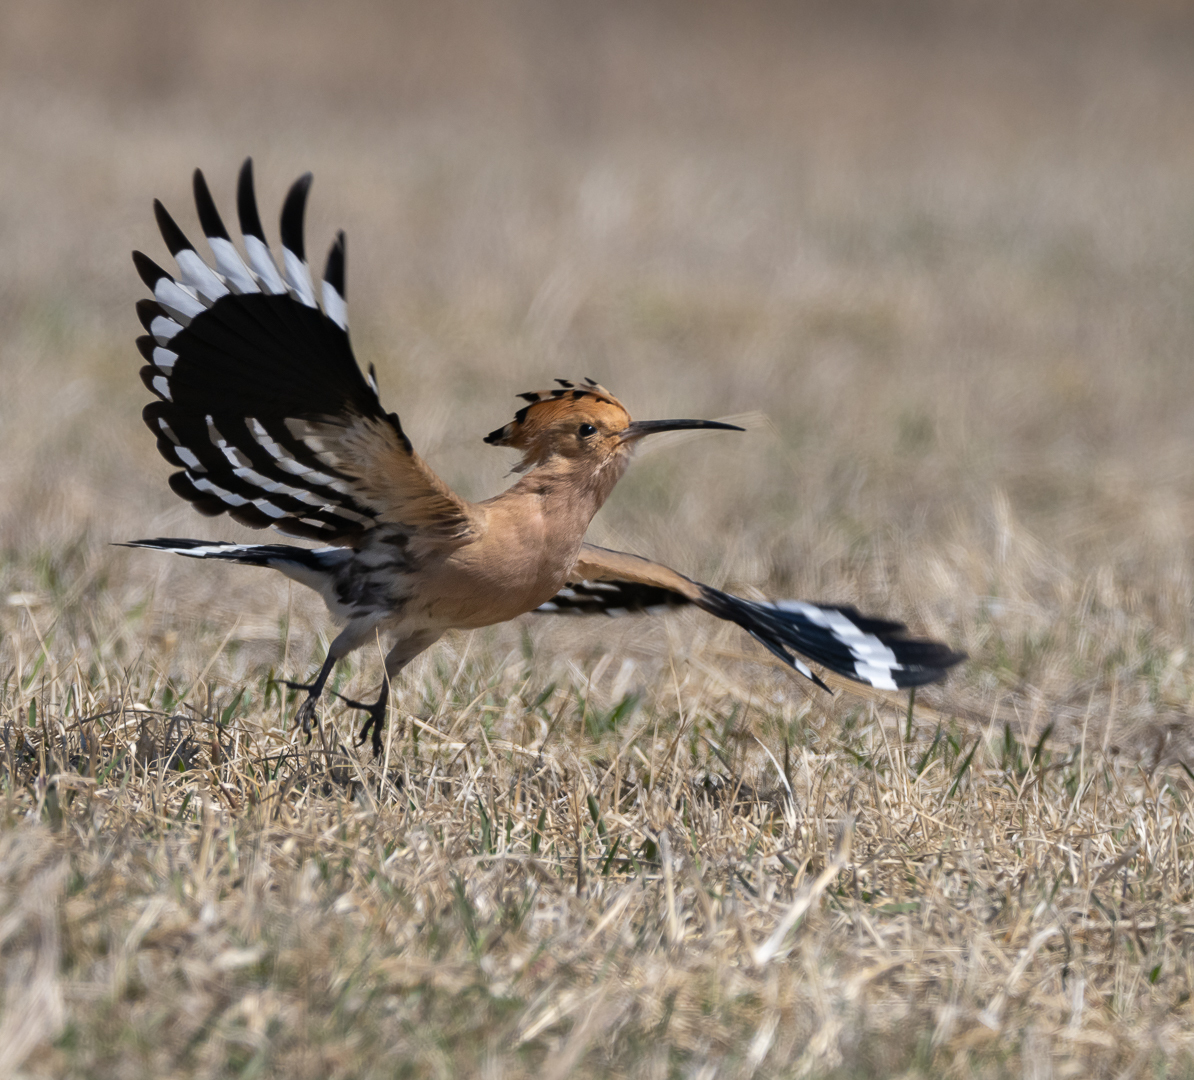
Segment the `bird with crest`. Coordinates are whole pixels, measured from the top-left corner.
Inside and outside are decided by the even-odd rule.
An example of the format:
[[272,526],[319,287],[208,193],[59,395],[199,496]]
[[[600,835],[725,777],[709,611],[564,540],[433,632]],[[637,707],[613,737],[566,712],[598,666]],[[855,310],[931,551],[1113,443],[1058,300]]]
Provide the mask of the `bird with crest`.
[[851,607],[797,601],[755,602],[718,590],[653,561],[585,542],[587,527],[628,467],[636,445],[656,433],[681,429],[742,430],[714,419],[634,420],[620,401],[594,380],[559,380],[556,389],[521,394],[527,404],[483,441],[519,452],[516,483],[493,498],[473,503],[452,492],[415,450],[398,416],[381,405],[374,368],[364,375],[350,345],[345,296],[345,237],[339,233],[328,255],[318,300],[307,261],[303,225],[311,174],[292,186],[281,211],[281,269],[271,253],[258,215],[251,160],[240,171],[236,204],[245,256],[235,247],[199,169],[193,175],[194,200],[214,265],[203,259],[159,201],[154,203],[158,226],[179,270],[176,278],[138,251],[133,262],[153,296],[136,304],[147,334],[139,339],[143,380],[155,397],[143,414],[164,458],[177,468],[169,485],[200,512],[319,543],[318,547],[161,538],[132,541],[130,546],[269,567],[318,592],[342,626],[313,682],[288,684],[307,693],[295,721],[309,737],[329,675],[339,660],[380,635],[388,641],[379,696],[372,703],[348,702],[368,715],[358,738],[379,754],[392,678],[450,629],[477,629],[536,611],[569,615],[652,613],[690,606],[737,624],[804,677],[827,689],[809,662],[856,682],[887,691],[937,681],[964,655],[939,642],[911,638],[902,623],[863,616]]

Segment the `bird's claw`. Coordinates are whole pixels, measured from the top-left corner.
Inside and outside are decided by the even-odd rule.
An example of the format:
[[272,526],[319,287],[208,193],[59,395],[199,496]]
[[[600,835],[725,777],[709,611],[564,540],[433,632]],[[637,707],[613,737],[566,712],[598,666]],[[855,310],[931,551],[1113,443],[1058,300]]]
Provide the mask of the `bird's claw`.
[[317,698],[309,696],[300,706],[295,715],[295,726],[301,728],[305,736],[306,743],[310,743],[313,735],[312,726],[318,724],[318,718],[315,711]]
[[381,734],[384,717],[384,710],[377,710],[372,706],[363,706],[356,703],[349,703],[368,712],[368,717],[357,735],[356,745],[360,747],[365,741],[366,735],[372,731],[371,745],[374,757],[379,759],[382,755],[382,745]]
[[367,713],[368,717],[358,734],[356,741],[357,746],[363,745],[367,735],[372,732],[371,746],[374,756],[380,758],[382,754],[382,746],[381,733],[386,713],[387,695],[383,694],[381,699],[374,703],[364,703],[348,698],[341,694],[335,693],[350,708],[358,709]]

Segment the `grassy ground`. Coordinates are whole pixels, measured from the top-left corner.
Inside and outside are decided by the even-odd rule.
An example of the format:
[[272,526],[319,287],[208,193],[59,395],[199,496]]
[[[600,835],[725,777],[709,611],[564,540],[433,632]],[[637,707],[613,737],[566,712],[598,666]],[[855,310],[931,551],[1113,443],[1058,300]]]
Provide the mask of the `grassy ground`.
[[[1184,1076],[1192,1074],[1194,696],[1194,314],[1194,21],[1180,5],[904,6],[441,4],[431,9],[351,0],[333,10],[266,2],[173,7],[48,1],[0,7],[0,1058],[0,1076]],[[916,699],[809,692],[737,633],[694,616],[577,626],[547,618],[443,640],[400,680],[382,762],[352,748],[354,714],[331,704],[310,747],[289,730],[295,697],[270,680],[311,673],[331,628],[315,602],[268,575],[110,547],[154,534],[246,539],[245,529],[198,517],[173,496],[140,415],[132,246],[165,260],[148,205],[159,195],[190,230],[189,170],[200,164],[228,213],[238,161],[253,153],[264,211],[304,169],[317,173],[308,226],[312,251],[346,227],[353,342],[419,447],[448,481],[470,497],[498,491],[511,462],[479,441],[516,407],[512,394],[566,375],[600,378],[639,416],[737,416],[748,434],[660,440],[622,482],[590,534],[742,593],[851,602],[968,649],[970,662]],[[360,698],[377,683],[379,659],[365,650],[342,668],[338,689]]]

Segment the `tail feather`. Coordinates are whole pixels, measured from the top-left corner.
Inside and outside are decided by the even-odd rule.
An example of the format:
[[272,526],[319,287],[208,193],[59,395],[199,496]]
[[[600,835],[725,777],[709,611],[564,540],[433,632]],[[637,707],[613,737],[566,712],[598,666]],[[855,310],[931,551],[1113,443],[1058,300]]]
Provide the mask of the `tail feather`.
[[947,669],[965,658],[965,654],[938,642],[906,638],[907,628],[901,623],[870,618],[847,606],[825,606],[804,602],[756,603],[702,585],[698,605],[713,615],[736,623],[783,661],[824,688],[824,684],[795,654],[799,654],[842,676],[882,689],[894,690],[922,685],[943,678]]
[[939,642],[909,638],[907,627],[899,622],[868,617],[849,606],[821,605],[800,601],[755,602],[717,590],[644,558],[585,544],[568,584],[537,611],[569,615],[652,613],[691,605],[740,626],[783,662],[825,690],[829,689],[804,658],[848,679],[889,690],[916,686],[943,679],[948,669],[965,658],[965,654]]

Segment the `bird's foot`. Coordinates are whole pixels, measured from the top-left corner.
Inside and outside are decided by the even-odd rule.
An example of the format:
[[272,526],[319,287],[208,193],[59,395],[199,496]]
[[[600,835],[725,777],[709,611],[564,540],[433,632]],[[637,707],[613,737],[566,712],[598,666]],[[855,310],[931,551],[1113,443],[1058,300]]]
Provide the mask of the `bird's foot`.
[[[301,728],[305,736],[306,742],[311,743],[313,727],[318,725],[318,718],[316,714],[316,705],[320,695],[312,693],[300,705],[295,716],[295,726]],[[293,689],[305,689],[310,690],[311,688],[288,683]]]
[[318,727],[318,719],[315,709],[335,662],[334,655],[330,651],[313,683],[307,684],[289,680],[275,680],[280,684],[294,690],[302,690],[307,692],[307,697],[298,708],[295,717],[295,724],[302,729],[308,744],[312,741],[313,725]]
[[342,695],[336,694],[348,706],[368,713],[368,717],[357,736],[356,745],[360,746],[365,742],[366,736],[372,733],[371,744],[374,757],[378,758],[382,756],[382,742],[381,735],[388,703],[388,684],[377,702],[369,704],[349,699]]

